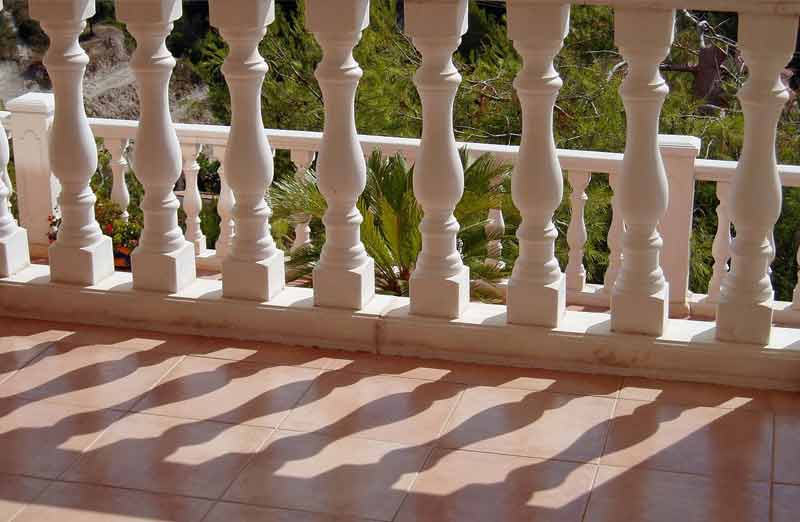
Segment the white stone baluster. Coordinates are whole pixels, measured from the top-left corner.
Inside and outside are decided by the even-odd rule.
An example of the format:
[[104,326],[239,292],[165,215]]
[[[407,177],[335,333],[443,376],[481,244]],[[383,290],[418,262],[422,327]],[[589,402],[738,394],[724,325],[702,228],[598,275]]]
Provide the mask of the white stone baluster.
[[622,266],[611,295],[611,327],[613,331],[661,336],[666,325],[669,309],[669,291],[660,262],[660,255],[663,242],[656,226],[666,213],[668,200],[666,175],[658,144],[658,127],[661,108],[669,89],[659,72],[660,64],[667,54],[674,38],[675,10],[620,8],[615,10],[615,40],[628,65],[628,73],[620,89],[627,116],[626,146],[621,173],[619,196],[621,214],[625,225]]
[[490,209],[488,215],[487,223],[484,228],[487,238],[496,238],[487,240],[487,257],[484,263],[488,266],[500,270],[504,268],[505,264],[502,260],[502,251],[503,249],[501,237],[505,234],[506,227],[503,214],[502,209],[497,208],[495,209]]
[[[10,155],[8,139],[4,126],[0,122],[0,277],[9,277],[30,265],[30,258],[27,231],[23,228],[19,227],[11,212],[9,199],[11,192],[11,185],[7,170]],[[0,2],[0,10],[3,6]]]
[[773,253],[769,238],[780,214],[781,204],[781,184],[777,168],[775,144],[778,119],[789,97],[788,89],[778,76],[792,56],[798,25],[798,17],[742,13],[739,17],[739,46],[749,72],[748,79],[738,94],[744,115],[745,131],[743,146],[732,188],[731,203],[731,219],[737,233],[731,245],[732,258],[730,271],[723,280],[717,312],[717,339],[763,345],[770,341],[774,294],[768,272]]
[[227,178],[225,166],[226,147],[220,146],[215,146],[213,150],[214,157],[219,161],[220,165],[218,171],[218,175],[220,179],[220,193],[217,205],[217,212],[220,217],[220,232],[217,240],[215,244],[215,255],[220,263],[224,260],[232,248],[233,240],[235,236],[235,223],[233,217],[233,209],[235,205],[235,197],[230,187],[227,182]]
[[794,290],[793,295],[793,299],[792,310],[800,310],[800,248],[799,246],[797,253],[796,259],[798,267],[798,282]]
[[97,167],[97,150],[83,105],[83,76],[89,59],[77,40],[85,25],[85,20],[94,14],[94,0],[69,0],[58,2],[43,0],[30,0],[29,5],[31,17],[40,21],[50,40],[50,46],[44,61],[53,84],[55,109],[51,135],[50,156],[53,173],[59,179],[61,186],[59,201],[62,220],[57,240],[49,249],[51,279],[56,282],[85,285],[93,285],[114,273],[114,263],[111,238],[103,235],[94,215],[95,196],[90,187],[89,182]]
[[716,303],[719,301],[721,284],[729,269],[730,250],[732,238],[731,231],[730,211],[729,207],[731,187],[731,183],[719,181],[716,185],[716,194],[719,201],[716,210],[718,225],[712,247],[712,254],[714,259],[713,272],[707,291],[710,302]]
[[422,138],[413,178],[414,193],[424,213],[420,228],[422,235],[422,248],[410,280],[410,310],[413,314],[451,318],[458,318],[469,304],[470,290],[469,269],[463,263],[457,248],[458,223],[453,215],[455,208],[464,193],[464,174],[453,130],[453,103],[462,78],[452,62],[452,57],[467,29],[467,0],[405,0],[405,29],[422,56],[422,64],[413,78],[422,102],[423,116]]
[[212,0],[210,4],[211,23],[218,28],[231,49],[221,69],[230,89],[232,106],[232,120],[226,156],[227,181],[235,196],[233,212],[236,230],[230,255],[222,261],[224,297],[262,301],[270,300],[285,287],[284,254],[276,245],[271,234],[269,220],[272,213],[265,199],[266,192],[273,179],[273,154],[265,135],[261,112],[261,86],[268,68],[258,49],[258,45],[266,33],[268,24],[274,20],[274,0]]
[[[310,215],[303,213],[294,216],[295,224],[295,236],[291,250],[292,253],[311,244]],[[296,150],[290,152],[292,161],[296,167],[296,180],[301,183],[308,183],[307,172],[314,160],[316,154],[312,151]]]
[[200,166],[197,160],[203,146],[195,144],[181,145],[183,168],[185,183],[183,202],[183,209],[186,216],[186,224],[185,239],[194,245],[195,256],[201,255],[207,251],[207,242],[206,237],[202,232],[200,215],[203,204],[198,184],[198,177]]
[[516,262],[508,287],[508,321],[512,323],[554,327],[559,325],[565,311],[566,283],[555,255],[555,242],[558,233],[551,219],[563,197],[563,180],[553,135],[553,109],[562,81],[554,66],[553,60],[561,48],[569,29],[569,5],[543,5],[525,0],[508,0],[508,27],[509,35],[523,59],[524,65],[514,82],[522,107],[523,120],[522,140],[516,165],[512,178],[512,197],[523,218],[517,233],[520,244],[520,255]]
[[610,205],[612,213],[612,218],[607,238],[607,243],[609,250],[609,262],[604,277],[604,281],[603,292],[610,296],[620,271],[622,263],[622,240],[625,228],[619,207],[619,196],[618,191],[620,174],[609,174],[609,183],[612,193]]
[[591,173],[584,171],[569,171],[568,178],[572,188],[571,197],[571,217],[567,235],[567,240],[569,248],[569,260],[566,270],[567,288],[571,290],[583,291],[586,283],[586,272],[583,262],[587,233],[584,212],[587,199],[586,190],[591,178]]
[[126,156],[126,151],[129,144],[128,140],[108,138],[104,140],[104,146],[111,156],[110,166],[112,171],[112,183],[111,200],[122,208],[122,219],[127,222],[129,218],[128,208],[130,204],[130,197],[125,175],[128,171],[128,162]]
[[178,224],[177,211],[180,205],[174,193],[174,186],[180,175],[182,166],[180,145],[171,118],[169,108],[168,87],[175,61],[164,43],[173,26],[173,22],[181,16],[181,2],[177,0],[116,0],[117,15],[138,43],[131,61],[131,68],[136,78],[140,104],[140,120],[135,140],[134,162],[136,175],[143,184],[145,193],[142,205],[145,221],[140,243],[131,256],[134,287],[138,289],[174,293],[193,283],[196,277],[194,246],[185,240]]
[[314,305],[361,310],[374,295],[374,262],[367,254],[360,237],[360,225],[364,219],[355,205],[366,184],[366,166],[356,130],[354,110],[355,92],[363,72],[353,57],[353,51],[369,21],[369,0],[307,0],[306,26],[315,36],[323,51],[323,58],[316,70],[324,101],[325,111],[324,131],[317,163],[319,187],[328,205],[323,221],[326,228],[326,241],[318,264],[313,273]]

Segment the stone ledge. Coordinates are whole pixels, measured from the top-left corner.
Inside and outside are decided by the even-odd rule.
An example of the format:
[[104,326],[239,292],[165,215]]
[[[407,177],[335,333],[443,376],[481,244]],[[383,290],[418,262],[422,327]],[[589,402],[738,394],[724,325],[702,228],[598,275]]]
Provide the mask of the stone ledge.
[[505,306],[472,302],[462,318],[451,320],[410,316],[408,298],[377,295],[364,310],[354,311],[313,307],[312,289],[288,287],[269,303],[256,303],[222,298],[221,281],[201,279],[180,293],[169,295],[132,289],[131,274],[118,272],[98,285],[86,288],[50,283],[48,266],[34,265],[12,277],[0,279],[0,305],[3,315],[109,326],[124,326],[170,333],[178,333],[422,357],[550,369],[793,390],[800,390],[800,329],[774,327],[771,343],[765,347],[715,341],[713,322],[671,319],[663,336],[657,338],[611,332],[609,314],[568,311],[561,326],[555,329],[507,324]]

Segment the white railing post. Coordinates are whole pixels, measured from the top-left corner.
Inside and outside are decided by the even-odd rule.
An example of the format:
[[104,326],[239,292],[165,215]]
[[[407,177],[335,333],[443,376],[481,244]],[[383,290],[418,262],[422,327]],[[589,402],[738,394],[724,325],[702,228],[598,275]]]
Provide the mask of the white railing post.
[[4,126],[0,123],[0,277],[9,277],[30,265],[30,258],[27,231],[19,226],[12,214],[9,204],[9,199],[11,192],[11,186],[7,171],[10,155],[8,139]]
[[178,225],[177,211],[180,205],[174,193],[174,186],[180,175],[182,166],[180,145],[170,116],[168,92],[169,81],[176,61],[164,44],[175,22],[181,15],[181,2],[177,0],[116,0],[117,15],[138,43],[131,61],[131,68],[137,80],[141,116],[135,139],[134,163],[137,176],[144,186],[145,195],[142,204],[145,222],[140,242],[131,257],[134,287],[138,289],[175,293],[194,282],[196,277],[194,246],[184,239],[182,231]]
[[731,183],[726,181],[717,181],[716,186],[716,194],[719,202],[716,208],[718,223],[712,247],[712,253],[714,260],[713,273],[709,283],[707,293],[710,302],[715,303],[719,302],[722,281],[729,270],[730,250],[732,240],[731,231],[730,204]]
[[315,36],[323,51],[323,58],[316,70],[324,101],[325,115],[324,131],[317,162],[319,188],[328,205],[323,221],[326,229],[326,239],[318,264],[313,273],[314,305],[350,309],[362,309],[375,294],[374,261],[368,256],[360,237],[360,228],[363,218],[355,205],[366,184],[366,165],[356,132],[354,108],[355,92],[363,72],[353,57],[353,51],[369,21],[369,0],[307,0],[306,26]]
[[663,238],[661,261],[665,278],[668,283],[669,297],[669,315],[676,317],[685,317],[689,315],[689,285],[695,187],[694,163],[701,146],[699,138],[682,136],[660,136],[660,143],[668,184],[668,205],[665,213],[659,224],[659,230]]
[[[294,216],[295,224],[295,237],[291,249],[292,253],[311,244],[310,215],[303,213]],[[314,160],[316,154],[312,151],[298,150],[294,149],[290,151],[291,159],[296,168],[295,179],[301,183],[307,183],[307,172]]]
[[591,173],[584,171],[568,171],[568,179],[572,189],[570,200],[571,204],[571,216],[567,234],[567,240],[569,248],[569,260],[566,269],[566,279],[567,289],[577,291],[583,291],[586,284],[586,272],[583,262],[587,234],[584,211],[588,198],[586,190],[591,179]]
[[669,89],[659,71],[660,64],[667,55],[674,36],[675,10],[642,8],[617,8],[615,12],[615,39],[623,57],[628,64],[628,73],[620,89],[627,116],[626,147],[621,171],[620,188],[620,208],[625,227],[622,266],[611,296],[611,327],[613,331],[661,336],[667,323],[669,291],[660,261],[663,242],[657,226],[666,213],[668,200],[667,179],[658,143],[658,127],[661,108]]
[[53,84],[55,107],[50,146],[50,158],[53,172],[61,184],[59,203],[62,221],[57,240],[49,249],[51,281],[92,286],[115,272],[111,237],[104,236],[95,218],[94,209],[96,198],[90,187],[89,182],[97,167],[97,148],[83,106],[83,77],[89,58],[77,41],[85,25],[85,20],[94,14],[94,0],[72,0],[57,2],[42,0],[30,0],[29,6],[31,17],[40,21],[50,40],[50,45],[44,61]]
[[620,173],[609,174],[608,181],[612,194],[610,203],[612,214],[612,218],[607,238],[607,243],[609,250],[609,262],[604,277],[603,293],[610,296],[612,292],[620,271],[622,263],[622,239],[624,235],[625,226],[621,214],[620,206],[619,187]]
[[203,204],[198,185],[198,177],[200,166],[197,160],[202,149],[201,145],[193,144],[181,145],[183,170],[185,185],[183,201],[183,209],[186,216],[186,224],[185,239],[194,245],[195,256],[203,255],[207,249],[206,237],[202,232],[200,215]]
[[219,29],[231,49],[221,69],[231,92],[232,118],[226,158],[227,178],[236,200],[233,210],[236,232],[230,254],[222,263],[224,297],[262,301],[270,300],[285,287],[284,254],[276,245],[271,234],[269,220],[272,212],[264,196],[273,179],[273,154],[265,135],[261,112],[261,86],[268,68],[266,63],[259,53],[258,46],[274,17],[274,0],[212,0],[210,4],[211,23]]
[[10,100],[5,106],[11,113],[10,124],[14,154],[14,164],[16,175],[16,188],[19,217],[19,224],[27,229],[29,245],[32,256],[47,256],[49,243],[48,234],[50,230],[48,216],[54,216],[58,213],[57,202],[61,184],[53,174],[50,159],[50,144],[54,107],[54,99],[52,94],[38,93],[28,93],[20,97]]
[[553,110],[562,82],[553,62],[569,30],[569,5],[545,5],[524,0],[509,0],[508,5],[508,33],[523,59],[523,67],[514,82],[522,107],[523,120],[522,140],[512,180],[512,197],[523,218],[517,233],[520,244],[520,253],[508,285],[508,322],[557,328],[563,318],[566,302],[566,281],[555,255],[555,243],[558,233],[551,219],[563,197],[563,179],[553,137]]
[[227,147],[221,146],[215,146],[212,153],[219,163],[218,175],[220,179],[220,193],[217,205],[217,212],[220,218],[220,230],[218,238],[215,244],[215,256],[221,265],[222,261],[226,258],[232,247],[233,240],[235,236],[235,223],[233,217],[233,210],[235,203],[235,197],[230,187],[227,182],[227,176],[225,166],[225,162]]
[[798,283],[797,283],[793,293],[793,297],[792,310],[800,310],[800,248],[799,246],[796,257],[798,268]]
[[501,237],[505,234],[506,228],[503,212],[501,208],[495,208],[489,210],[487,222],[484,228],[487,238],[487,257],[484,262],[487,266],[497,269],[502,269],[506,266],[502,259],[503,246]]
[[126,175],[129,166],[125,155],[129,144],[129,140],[115,139],[104,139],[104,146],[111,156],[112,183],[111,200],[122,208],[122,219],[126,221],[129,219],[129,215],[128,208],[130,204],[130,198],[126,180]]
[[424,212],[420,227],[422,237],[422,248],[410,280],[410,310],[412,314],[453,318],[459,317],[469,304],[470,292],[469,269],[463,263],[457,248],[458,223],[453,214],[464,190],[464,174],[453,132],[453,103],[462,78],[452,62],[452,57],[467,29],[467,0],[405,0],[405,30],[422,56],[422,64],[413,78],[422,102],[423,126],[419,154],[415,166],[413,180],[414,194]]
[[731,271],[723,279],[720,300],[717,309],[717,339],[763,345],[770,341],[774,294],[768,272],[773,253],[769,238],[780,214],[782,192],[777,167],[775,146],[777,122],[789,96],[788,89],[778,76],[792,56],[799,21],[796,16],[785,16],[742,13],[739,17],[739,46],[749,73],[748,78],[738,95],[744,115],[745,131],[743,146],[732,188],[731,205],[731,216],[736,232],[732,245]]

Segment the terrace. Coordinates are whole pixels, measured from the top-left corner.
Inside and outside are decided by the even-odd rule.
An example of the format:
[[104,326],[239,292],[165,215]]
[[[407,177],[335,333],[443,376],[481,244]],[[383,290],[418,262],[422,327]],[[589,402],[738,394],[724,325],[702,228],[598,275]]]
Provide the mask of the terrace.
[[[325,101],[324,133],[263,129],[259,86],[267,70],[256,48],[273,16],[271,0],[211,0],[211,20],[232,48],[223,68],[234,101],[231,127],[172,124],[166,94],[174,61],[163,44],[182,8],[177,0],[117,0],[117,14],[139,44],[130,65],[139,82],[141,121],[86,119],[81,82],[88,60],[78,41],[93,0],[29,0],[30,11],[52,39],[46,62],[54,93],[25,95],[8,103],[2,118],[13,148],[20,222],[9,211],[10,180],[0,183],[0,434],[6,452],[0,458],[0,520],[335,520],[589,520],[795,520],[800,504],[800,284],[792,302],[775,301],[769,278],[772,230],[780,214],[781,186],[800,186],[800,167],[775,165],[775,125],[789,94],[778,76],[794,49],[800,5],[796,0],[616,0],[616,41],[630,69],[621,91],[629,121],[625,154],[555,149],[551,114],[561,82],[552,64],[569,29],[569,6],[546,0],[508,0],[509,35],[526,63],[516,80],[525,123],[520,147],[455,143],[451,108],[459,80],[450,58],[466,28],[466,0],[406,0],[406,30],[424,59],[415,80],[425,109],[421,140],[358,135],[354,122],[353,97],[361,72],[351,53],[368,21],[369,0],[307,0],[307,26],[324,50],[317,74]],[[751,75],[740,94],[746,122],[744,149],[738,163],[697,159],[701,141],[692,136],[659,136],[657,122],[668,90],[658,71],[673,38],[675,7],[739,12],[739,45]],[[469,301],[470,275],[458,254],[454,210],[463,190],[462,145],[474,156],[487,152],[514,165],[511,191],[524,219],[518,233],[520,254],[499,305]],[[414,193],[424,212],[421,253],[406,298],[375,294],[373,262],[362,247],[357,199],[364,187],[366,154],[399,154],[415,166]],[[310,289],[285,285],[285,256],[270,237],[267,191],[272,181],[274,150],[288,150],[300,176],[313,162],[327,206],[325,246]],[[115,200],[127,207],[126,173],[128,158],[145,190],[145,228],[130,271],[115,271],[110,241],[98,228],[89,181],[97,166],[97,138],[112,157]],[[609,266],[603,285],[588,284],[582,264],[586,229],[583,193],[591,176],[607,176],[614,193]],[[717,183],[719,226],[714,244],[714,276],[705,296],[688,291],[694,185]],[[221,160],[223,233],[214,250],[207,249],[200,228],[196,157],[202,151]],[[571,186],[570,261],[563,273],[554,255],[553,213],[562,199],[565,178]],[[187,182],[181,199],[188,226],[179,228],[175,184],[182,172]],[[63,219],[56,242],[47,244],[48,216],[56,212]],[[1,137],[0,164],[9,162],[8,139]]]

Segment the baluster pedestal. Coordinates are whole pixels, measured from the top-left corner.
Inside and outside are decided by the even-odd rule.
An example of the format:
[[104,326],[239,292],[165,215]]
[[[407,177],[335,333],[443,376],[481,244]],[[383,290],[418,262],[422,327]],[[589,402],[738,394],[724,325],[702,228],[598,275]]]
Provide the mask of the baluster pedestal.
[[675,15],[674,10],[620,8],[615,11],[615,39],[623,56],[628,63],[628,73],[620,89],[627,116],[626,145],[619,184],[619,205],[625,225],[622,266],[611,295],[611,327],[613,331],[659,336],[663,333],[669,314],[669,290],[660,262],[660,254],[663,242],[656,226],[666,213],[668,199],[666,174],[658,143],[658,127],[661,108],[669,89],[659,72],[659,66],[668,53],[673,40]]
[[783,16],[742,13],[739,18],[739,45],[750,75],[738,94],[744,115],[745,129],[743,148],[733,183],[730,206],[732,222],[737,233],[732,243],[731,270],[724,276],[717,311],[717,325],[716,336],[718,340],[766,345],[770,341],[774,294],[769,276],[769,268],[773,255],[770,238],[780,213],[782,199],[781,184],[777,169],[775,142],[778,119],[789,97],[788,89],[778,76],[791,57],[797,32],[798,20],[796,16]]
[[532,325],[553,328],[558,327],[566,310],[566,281],[555,255],[555,243],[558,233],[552,220],[563,195],[563,177],[555,146],[553,131],[553,109],[562,81],[554,66],[554,58],[561,48],[569,29],[569,5],[544,5],[524,0],[510,0],[509,5],[509,34],[525,63],[514,82],[522,106],[523,120],[522,140],[517,161],[512,178],[512,197],[523,218],[517,233],[520,245],[520,253],[508,285],[508,322],[515,324]]
[[51,43],[44,61],[53,83],[55,107],[50,146],[51,169],[62,185],[59,200],[62,221],[57,240],[49,249],[50,278],[55,282],[84,285],[94,285],[114,273],[113,247],[111,238],[102,234],[94,213],[95,196],[90,187],[89,182],[97,167],[97,148],[84,110],[83,91],[83,77],[89,58],[80,45],[78,39],[87,19],[95,13],[95,0],[71,0],[56,2],[41,0],[29,0],[30,17],[40,21]]
[[306,26],[315,36],[323,51],[323,58],[315,71],[324,99],[325,116],[324,131],[317,162],[319,187],[328,205],[323,221],[326,231],[326,240],[318,264],[313,273],[314,301],[316,306],[361,310],[375,295],[374,261],[367,254],[360,237],[360,228],[363,218],[355,205],[366,184],[366,165],[356,132],[354,108],[355,92],[363,72],[353,57],[353,51],[369,21],[369,0],[307,0]]
[[131,68],[136,78],[141,110],[141,116],[135,139],[134,164],[137,176],[143,184],[145,193],[142,205],[145,221],[140,243],[131,256],[134,289],[173,293],[178,292],[195,281],[196,274],[194,245],[184,239],[182,231],[178,225],[177,212],[180,205],[174,193],[174,186],[181,174],[182,162],[180,146],[169,112],[168,85],[176,61],[166,47],[165,41],[172,29],[172,23],[182,15],[181,2],[177,0],[116,0],[118,18],[125,23],[138,44],[131,61]]

